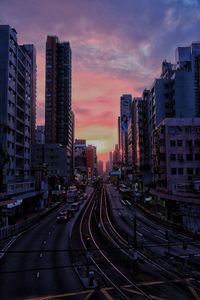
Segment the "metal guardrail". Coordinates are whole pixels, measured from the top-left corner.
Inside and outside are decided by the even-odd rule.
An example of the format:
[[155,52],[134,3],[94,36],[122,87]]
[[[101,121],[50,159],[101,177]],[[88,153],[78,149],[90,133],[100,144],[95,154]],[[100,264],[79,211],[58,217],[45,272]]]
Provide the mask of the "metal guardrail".
[[0,229],[0,240],[4,239],[17,234],[27,229],[36,223],[40,218],[40,217],[41,216],[37,215],[35,216],[23,221],[20,223],[12,225],[10,225]]
[[53,210],[60,205],[60,203],[43,212],[29,218],[19,223],[12,225],[7,226],[3,228],[0,228],[0,240],[2,240],[17,234],[26,230],[34,225],[38,222],[39,222],[41,218],[45,217],[47,215]]

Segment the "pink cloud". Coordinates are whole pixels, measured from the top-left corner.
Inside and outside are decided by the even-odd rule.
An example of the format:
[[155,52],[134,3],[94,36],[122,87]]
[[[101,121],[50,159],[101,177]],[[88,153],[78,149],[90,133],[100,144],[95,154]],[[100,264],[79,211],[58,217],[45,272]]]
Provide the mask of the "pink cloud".
[[[175,46],[184,45],[199,39],[199,30],[200,22],[198,1],[187,1],[183,0],[171,1],[143,0],[139,1],[117,0],[113,1],[101,0],[61,0],[57,1],[47,0],[18,0],[16,5],[15,0],[1,0],[1,23],[9,24],[17,30],[19,43],[35,43],[37,50],[38,79],[37,84],[37,120],[38,124],[44,123],[45,59],[45,43],[47,34],[58,35],[61,41],[70,41],[72,50],[73,66],[73,73],[72,80],[73,86],[72,105],[75,112],[76,128],[76,136],[92,140],[96,139],[104,141],[101,149],[105,149],[105,142],[111,149],[117,141],[117,117],[119,113],[119,101],[121,94],[130,93],[134,96],[140,96],[144,88],[150,86],[154,79],[160,72],[161,61],[166,58],[173,61]],[[106,151],[102,150],[102,158]]]

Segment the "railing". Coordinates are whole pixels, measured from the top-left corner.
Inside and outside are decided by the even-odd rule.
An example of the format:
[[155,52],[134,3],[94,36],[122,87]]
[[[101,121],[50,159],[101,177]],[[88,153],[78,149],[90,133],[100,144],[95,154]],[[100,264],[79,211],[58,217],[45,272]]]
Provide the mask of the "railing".
[[7,226],[0,229],[0,240],[4,239],[17,234],[27,229],[37,222],[40,218],[40,215],[37,215],[35,216],[23,221],[23,222],[16,224]]
[[6,226],[2,228],[0,228],[0,240],[2,240],[17,234],[26,230],[36,224],[44,217],[48,215],[49,213],[60,205],[60,202],[47,210],[44,211],[21,222],[17,224],[11,225]]

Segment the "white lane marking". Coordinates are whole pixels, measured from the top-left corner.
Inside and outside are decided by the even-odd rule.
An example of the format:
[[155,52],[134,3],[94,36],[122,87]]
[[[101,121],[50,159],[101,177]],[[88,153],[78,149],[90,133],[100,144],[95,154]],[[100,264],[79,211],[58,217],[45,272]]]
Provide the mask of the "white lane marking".
[[38,271],[37,273],[37,278],[41,277],[40,276],[40,273]]
[[143,234],[138,231],[137,230],[137,234],[142,237],[143,237]]
[[131,207],[132,204],[127,200],[126,201]]
[[166,239],[157,235],[156,234],[152,232],[148,229],[144,227],[143,226],[143,230],[145,230],[147,232],[151,233],[151,235],[155,236],[155,237],[160,239],[166,241]]
[[166,241],[168,240],[155,234],[153,234],[154,236],[162,240]]
[[163,234],[165,234],[165,232],[161,230],[158,229],[159,232]]
[[1,251],[2,251],[0,254],[0,260],[5,254],[5,253],[10,247],[17,239],[18,237],[22,235],[22,233],[21,233],[17,235],[12,238],[8,243],[8,244],[5,245]]
[[146,227],[143,227],[143,231],[144,229],[145,231],[150,233],[150,230],[145,228]]
[[43,254],[41,252],[40,254],[40,258],[42,258]]
[[48,234],[50,235],[51,234],[50,230]]

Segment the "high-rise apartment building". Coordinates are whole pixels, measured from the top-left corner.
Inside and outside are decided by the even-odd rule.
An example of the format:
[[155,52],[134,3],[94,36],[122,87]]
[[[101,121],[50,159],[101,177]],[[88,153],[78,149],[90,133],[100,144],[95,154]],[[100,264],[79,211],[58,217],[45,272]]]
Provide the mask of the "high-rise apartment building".
[[87,177],[87,168],[86,151],[86,140],[84,139],[75,139],[74,148],[74,165],[75,175],[81,175],[85,177],[86,175]]
[[112,164],[112,169],[115,170],[120,168],[120,158],[121,160],[120,155],[120,153],[119,148],[117,143],[115,146],[115,148],[112,154],[113,161]]
[[99,160],[98,163],[98,174],[99,176],[103,176],[104,172],[103,167],[103,161]]
[[193,42],[190,46],[186,47],[178,47],[175,52],[176,64],[175,88],[176,98],[176,104],[175,108],[177,117],[200,117],[200,42]]
[[133,98],[131,113],[131,118],[129,124],[128,140],[129,152],[129,165],[132,166],[134,174],[138,174],[147,164],[147,150],[148,152],[147,145],[148,140],[147,137],[147,111],[146,109],[147,105],[146,101],[141,97],[136,97],[138,98]]
[[175,64],[165,61],[162,64],[162,70],[160,78],[156,79],[151,87],[148,99],[148,122],[150,137],[150,153],[152,153],[153,136],[152,134],[157,125],[165,118],[194,118],[200,116],[200,46],[200,42],[193,42],[190,46],[184,47],[178,47],[175,52]]
[[124,166],[128,165],[128,123],[130,119],[131,113],[131,107],[132,99],[132,95],[128,94],[127,94],[120,96],[120,142],[122,157],[122,162]]
[[86,149],[87,168],[87,170],[88,178],[92,178],[92,177],[97,175],[97,158],[96,147],[92,145],[88,145]]
[[36,144],[44,144],[45,142],[45,126],[39,125],[36,127]]
[[68,146],[67,147],[69,165],[68,163],[69,172],[72,177],[73,161],[73,142],[74,118],[73,113],[71,109],[71,68],[72,68],[70,42],[60,42],[57,36],[48,36],[46,44],[46,78],[45,101],[45,143],[56,143]]
[[7,194],[12,194],[34,190],[34,183],[31,179],[31,143],[34,142],[35,137],[36,95],[36,51],[33,45],[18,45],[17,38],[17,34],[16,30],[8,25],[0,25],[0,96],[1,94],[0,103],[1,107],[0,112],[0,147],[4,157],[7,157],[7,163],[2,163],[3,179],[3,191]]
[[[154,132],[153,136],[154,138],[153,153],[154,176],[158,187],[162,187],[164,191],[169,191],[173,194],[179,195],[183,197],[183,192],[187,191],[194,192],[195,190],[195,184],[199,183],[198,191],[200,191],[200,118],[166,118],[159,124]],[[188,197],[187,193],[184,197]],[[194,199],[195,195],[193,195]]]

